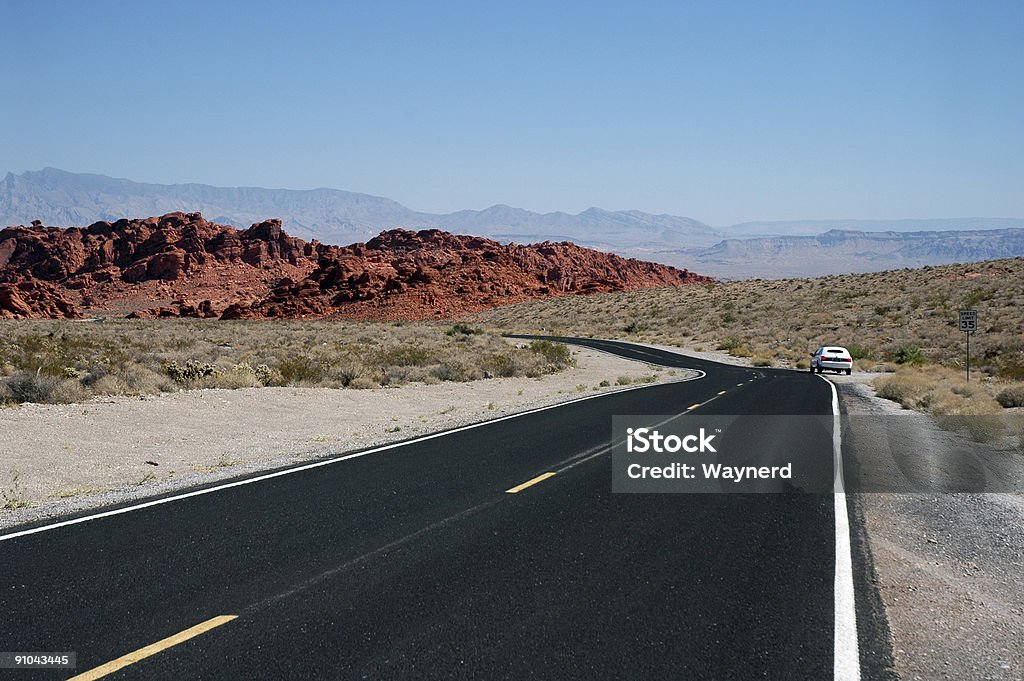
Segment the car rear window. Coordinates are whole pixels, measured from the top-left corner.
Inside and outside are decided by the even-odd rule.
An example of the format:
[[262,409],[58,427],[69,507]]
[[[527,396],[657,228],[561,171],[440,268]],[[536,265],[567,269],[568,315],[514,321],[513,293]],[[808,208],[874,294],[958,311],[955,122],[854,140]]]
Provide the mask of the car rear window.
[[825,352],[831,354],[838,354],[842,355],[846,354],[846,351],[842,349],[836,348],[830,348],[825,350]]

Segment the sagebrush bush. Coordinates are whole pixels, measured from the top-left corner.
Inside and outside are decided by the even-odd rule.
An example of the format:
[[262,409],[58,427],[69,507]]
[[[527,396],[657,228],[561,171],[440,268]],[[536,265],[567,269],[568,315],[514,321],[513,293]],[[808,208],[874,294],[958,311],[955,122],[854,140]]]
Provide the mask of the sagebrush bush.
[[1005,408],[1009,408],[1024,407],[1024,384],[1016,384],[1003,389],[997,394],[995,399]]
[[59,380],[51,376],[43,375],[37,370],[36,372],[20,372],[6,379],[2,385],[4,401],[23,403],[48,403],[53,401],[53,395],[59,384]]
[[894,361],[898,364],[903,364],[913,366],[918,366],[927,362],[926,358],[920,348],[914,345],[900,346],[894,354]]
[[530,351],[542,356],[553,365],[563,368],[571,365],[573,361],[571,357],[571,353],[569,349],[566,345],[545,340],[538,340],[530,343],[529,347]]

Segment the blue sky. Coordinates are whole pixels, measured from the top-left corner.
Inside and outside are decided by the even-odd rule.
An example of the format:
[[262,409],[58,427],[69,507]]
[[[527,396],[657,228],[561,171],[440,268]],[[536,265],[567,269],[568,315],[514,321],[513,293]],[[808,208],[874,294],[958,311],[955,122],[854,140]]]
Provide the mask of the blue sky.
[[0,37],[3,47],[0,172],[56,167],[147,181],[304,188],[326,186],[387,196],[418,210],[444,212],[503,203],[534,210],[631,209],[687,215],[718,226],[753,219],[1024,216],[1024,2],[592,2],[321,2],[261,3],[5,0],[0,3]]

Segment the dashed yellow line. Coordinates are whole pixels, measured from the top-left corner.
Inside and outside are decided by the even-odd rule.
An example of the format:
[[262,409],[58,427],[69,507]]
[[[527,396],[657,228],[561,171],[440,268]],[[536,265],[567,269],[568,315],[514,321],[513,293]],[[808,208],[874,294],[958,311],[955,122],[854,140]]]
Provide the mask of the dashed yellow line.
[[723,395],[727,392],[724,390],[716,394],[719,396]]
[[687,408],[687,411],[690,411],[695,409],[701,406],[701,405],[699,402],[698,404],[694,404]]
[[539,483],[555,475],[555,472],[547,472],[507,490],[506,493],[513,494],[517,493],[531,486]]
[[224,624],[237,618],[237,615],[221,615],[210,619],[155,643],[142,648],[71,678],[69,681],[94,681],[164,650],[172,647]]

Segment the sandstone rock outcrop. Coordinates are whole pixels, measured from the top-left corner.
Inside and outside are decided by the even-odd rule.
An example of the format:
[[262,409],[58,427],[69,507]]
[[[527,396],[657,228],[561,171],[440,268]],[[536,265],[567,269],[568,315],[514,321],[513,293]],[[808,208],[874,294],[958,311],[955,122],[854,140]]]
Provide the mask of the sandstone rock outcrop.
[[479,237],[455,235],[439,230],[390,230],[365,243],[339,247],[288,237],[278,220],[266,220],[244,230],[208,222],[199,213],[172,213],[159,217],[96,223],[84,228],[10,227],[0,231],[0,317],[75,317],[82,313],[127,315],[137,318],[196,317],[251,318],[340,316],[373,319],[443,318],[518,301],[547,297],[682,285],[710,280],[684,270],[595,251],[566,242],[529,245],[503,244]]

